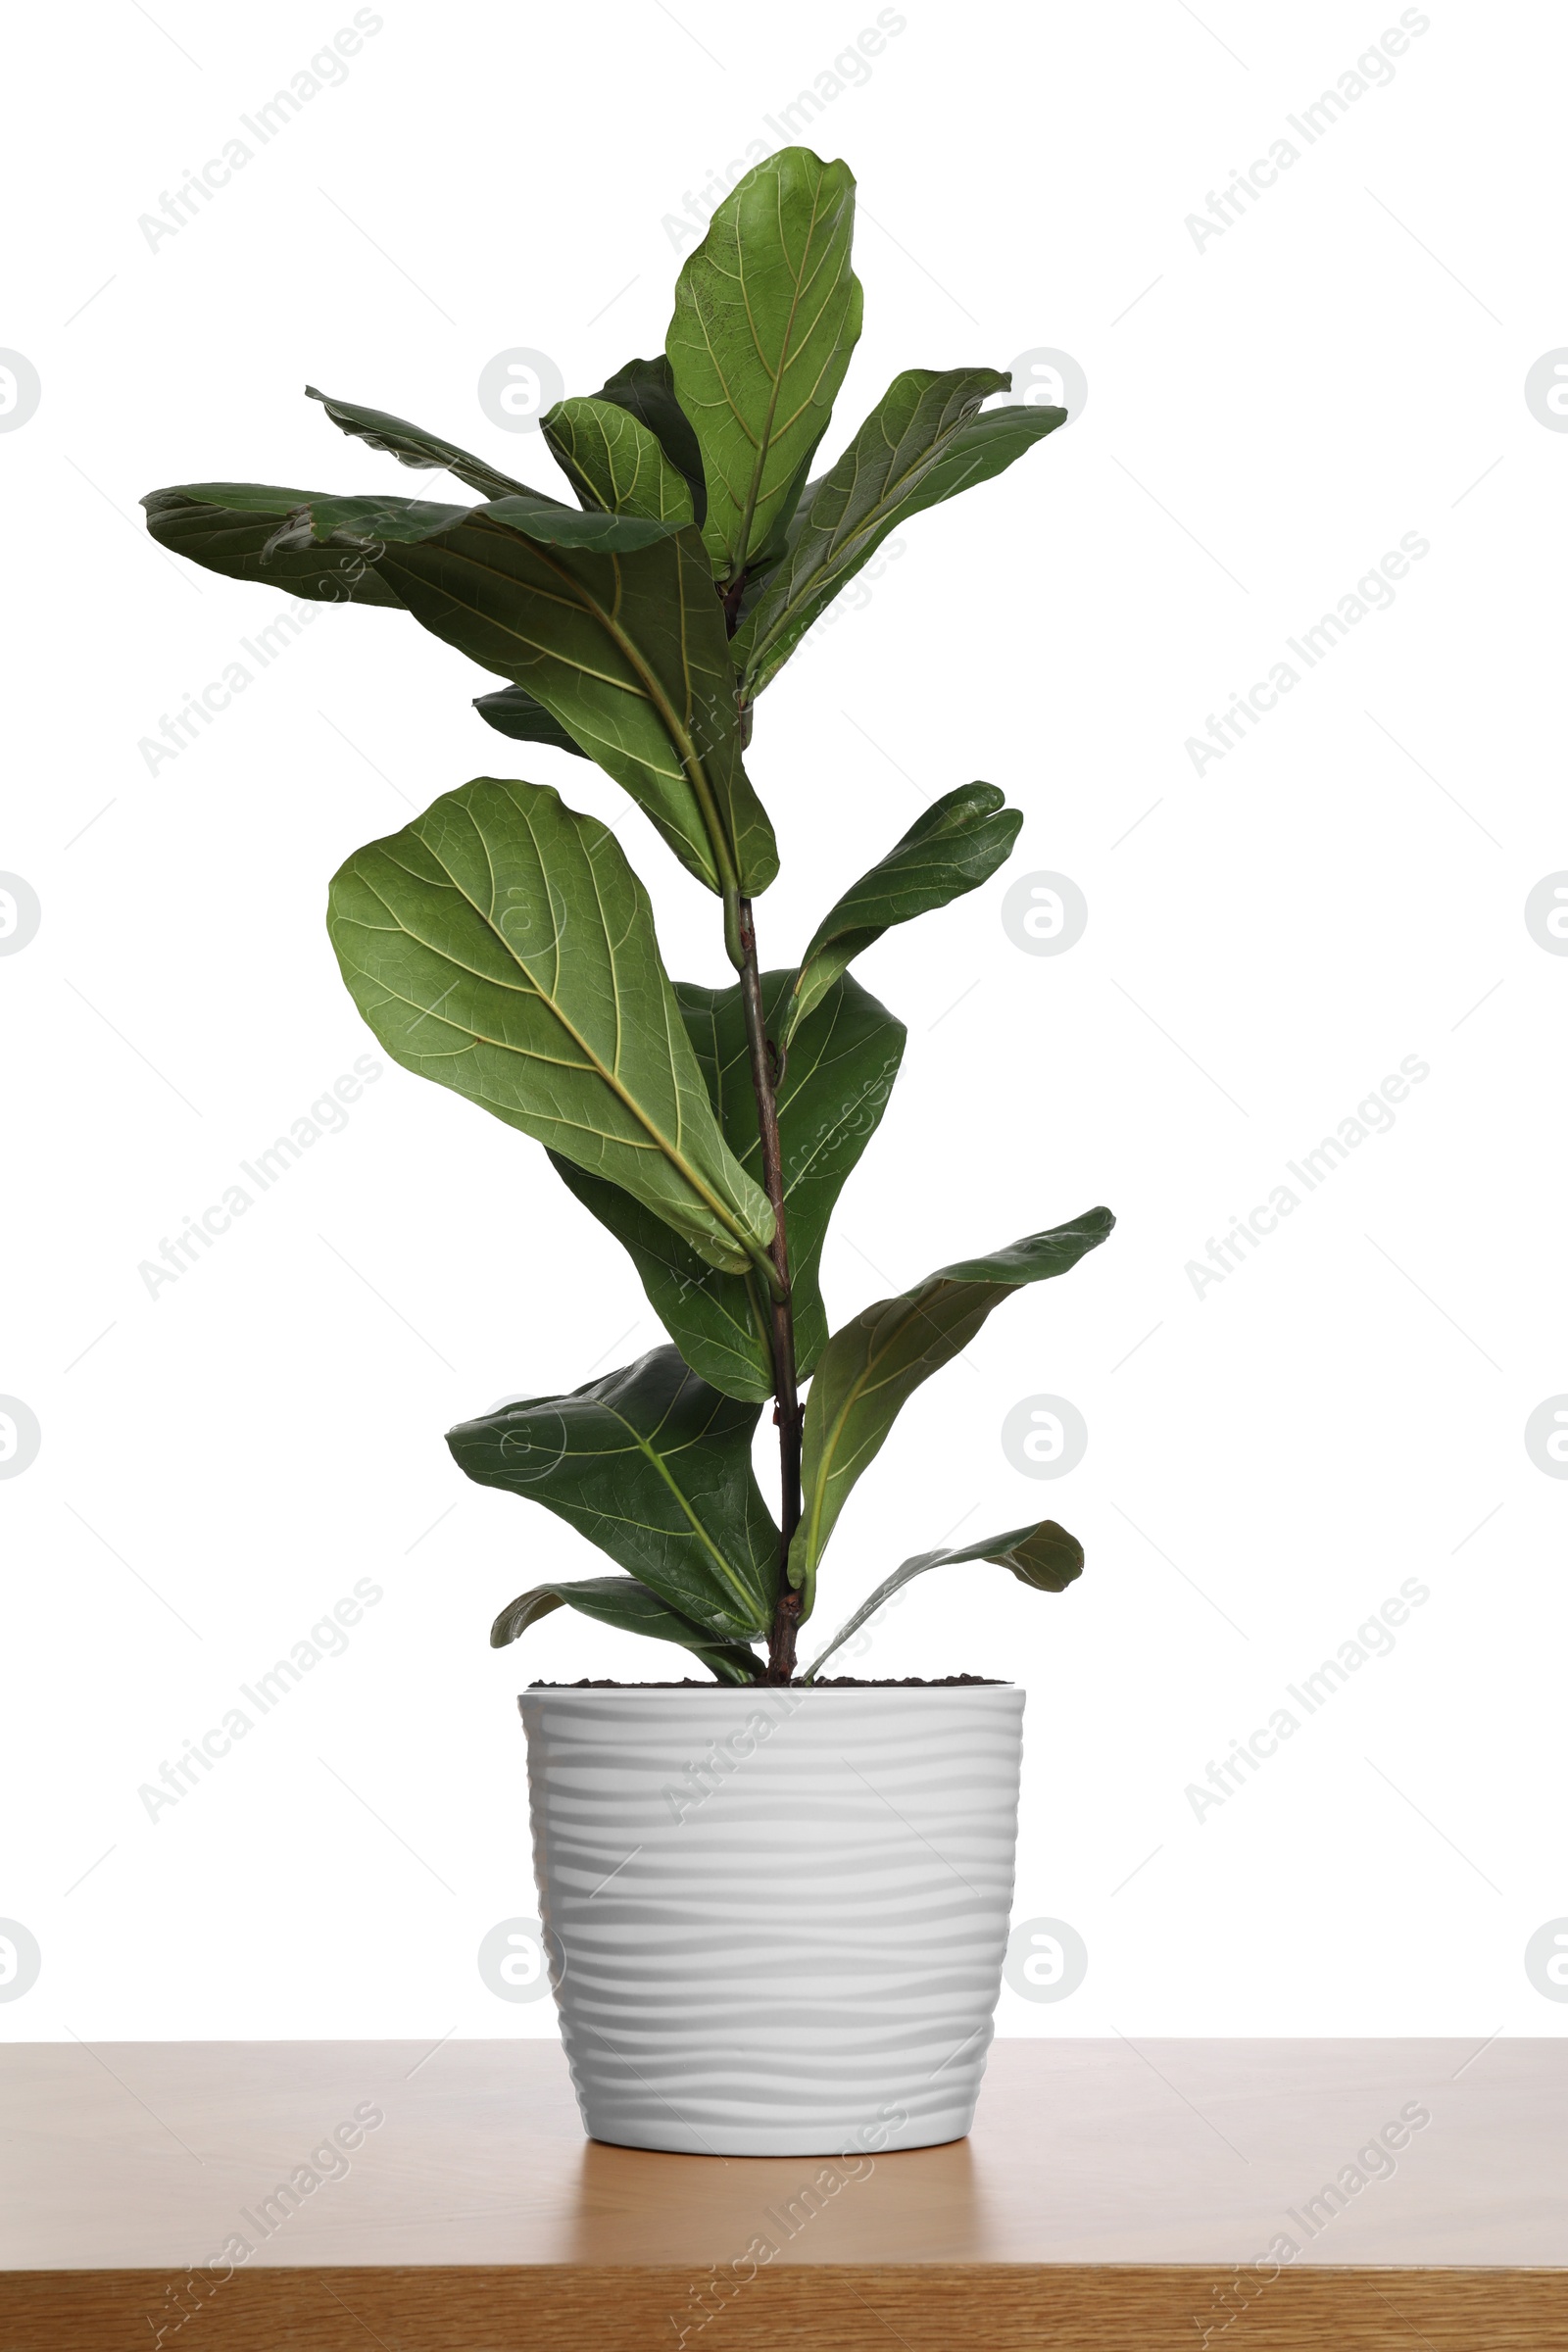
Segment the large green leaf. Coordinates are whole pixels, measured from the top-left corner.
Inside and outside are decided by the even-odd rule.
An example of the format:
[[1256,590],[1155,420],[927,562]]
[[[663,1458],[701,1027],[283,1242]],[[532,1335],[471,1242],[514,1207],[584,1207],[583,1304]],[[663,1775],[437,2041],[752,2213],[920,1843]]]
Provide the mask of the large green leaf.
[[362,604],[402,610],[402,600],[380,575],[372,559],[358,546],[327,554],[315,546],[271,552],[280,524],[318,494],[296,489],[249,483],[191,483],[148,493],[142,500],[150,535],[164,548],[220,575],[269,587],[302,600]]
[[881,1448],[903,1404],[917,1387],[964,1348],[996,1306],[1019,1287],[1063,1274],[1105,1239],[1115,1223],[1110,1211],[1099,1206],[1062,1227],[1031,1235],[1000,1250],[940,1269],[909,1292],[868,1306],[833,1336],[815,1371],[804,1422],[803,1516],[790,1552],[790,1581],[804,1591],[809,1615],[816,1566],[852,1487]]
[[482,777],[441,798],[402,832],[360,849],[332,878],[328,927],[349,990],[385,1051],[405,1067],[437,1080],[630,1193],[683,1235],[705,1261],[735,1271],[764,1260],[774,1219],[764,1195],[725,1147],[659,953],[649,899],[612,833],[594,818],[566,809],[553,788]]
[[601,399],[567,398],[556,404],[542,419],[541,430],[584,508],[649,516],[678,524],[693,521],[693,500],[687,480],[668,460],[655,435],[634,414],[619,405]]
[[329,418],[346,434],[396,458],[402,465],[416,468],[447,470],[486,500],[514,492],[531,496],[526,486],[453,443],[388,414],[336,400],[308,385],[307,396],[321,403]]
[[703,243],[688,257],[680,274],[666,349],[678,402],[697,431],[709,495],[704,536],[721,585],[736,579],[786,514],[827,422],[861,324],[861,288],[851,268],[855,181],[844,163],[825,164],[808,149],[791,146],[748,172],[715,211]]
[[734,656],[744,665],[744,699],[755,700],[824,609],[896,526],[909,516],[1004,470],[1037,441],[1065,421],[1066,410],[1019,405],[980,414],[981,400],[1010,386],[1010,375],[984,368],[937,371],[913,368],[899,375],[832,468],[808,489],[790,524],[787,551],[735,639]]
[[693,426],[679,404],[667,356],[662,352],[653,360],[630,360],[609,380],[596,397],[624,409],[652,431],[667,459],[684,477],[692,494],[694,518],[700,525],[706,518],[707,496],[701,452]]
[[723,618],[699,532],[652,515],[575,510],[532,492],[517,492],[470,509],[373,495],[319,495],[249,485],[198,484],[148,496],[149,528],[161,543],[217,570],[319,599],[406,606],[436,635],[526,690],[639,803],[683,863],[710,889],[759,896],[778,870],[772,828],[742,765],[740,720]]
[[649,1588],[628,1577],[612,1576],[583,1580],[547,1582],[524,1592],[498,1615],[490,1635],[492,1646],[506,1646],[545,1615],[565,1604],[598,1622],[649,1638],[678,1643],[694,1653],[719,1681],[742,1684],[759,1679],[764,1670],[758,1654],[744,1643],[721,1642],[660,1599]]
[[510,686],[474,699],[473,706],[486,722],[511,739],[545,744],[582,758],[588,757],[559,720],[523,687]]
[[275,534],[274,545],[367,546],[389,541],[403,549],[440,538],[453,527],[480,517],[521,532],[544,547],[578,551],[633,553],[669,536],[674,527],[645,515],[618,516],[600,510],[584,511],[525,489],[474,506],[444,505],[376,493],[317,497],[291,514]]
[[919,1575],[937,1567],[974,1561],[994,1562],[1007,1567],[1015,1577],[1036,1590],[1060,1592],[1081,1574],[1084,1560],[1083,1546],[1054,1521],[1047,1520],[958,1548],[941,1548],[909,1558],[881,1583],[842,1627],[801,1680],[812,1683],[827,1660],[899,1591]]
[[977,781],[951,791],[932,804],[878,864],[857,882],[820,923],[803,957],[784,1016],[780,1046],[787,1049],[798,1026],[855,957],[873,944],[891,926],[946,905],[983,883],[1008,856],[1022,822],[1022,812],[1005,808],[1001,790]]
[[483,665],[526,688],[642,807],[682,862],[710,889],[721,890],[727,873],[744,896],[760,895],[778,870],[773,831],[742,764],[739,716],[722,616],[700,536],[693,524],[674,529],[652,518],[592,514],[571,516],[583,534],[598,531],[606,545],[568,545],[560,519],[530,516],[511,498],[477,510],[426,540],[386,545],[378,568],[422,624]]
[[[827,1342],[826,1316],[818,1284],[824,1235],[839,1194],[880,1120],[897,1074],[906,1035],[903,1025],[854,981],[846,978],[830,990],[801,1026],[789,1053],[777,1095],[787,1239],[790,1250],[797,1361],[801,1378],[809,1374]],[[760,1401],[773,1387],[766,1295],[756,1276],[738,1277],[715,1271],[630,1196],[560,1158],[557,1170],[579,1200],[628,1249],[650,1300],[688,1362],[711,1384],[732,1396]],[[760,1180],[760,1146],[738,986],[720,992],[676,982],[675,992],[728,1147],[749,1174]],[[782,1008],[792,975],[775,970],[761,976],[763,1007],[770,1024]]]
[[778,1535],[752,1473],[751,1448],[760,1409],[719,1395],[686,1366],[673,1347],[662,1347],[566,1396],[510,1402],[449,1431],[447,1442],[458,1464],[473,1480],[532,1498],[563,1518],[710,1638],[744,1641],[771,1625],[777,1582]]

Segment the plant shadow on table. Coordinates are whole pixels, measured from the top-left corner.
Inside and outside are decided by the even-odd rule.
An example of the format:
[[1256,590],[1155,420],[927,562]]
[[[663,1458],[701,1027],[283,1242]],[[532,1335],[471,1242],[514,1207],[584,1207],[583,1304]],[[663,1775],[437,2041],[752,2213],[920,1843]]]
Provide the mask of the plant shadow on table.
[[981,2253],[984,2233],[972,2145],[966,2138],[936,2147],[892,2153],[721,2158],[625,2149],[592,2141],[584,2144],[567,2223],[569,2263],[684,2264],[742,2283],[774,2262],[955,2261]]

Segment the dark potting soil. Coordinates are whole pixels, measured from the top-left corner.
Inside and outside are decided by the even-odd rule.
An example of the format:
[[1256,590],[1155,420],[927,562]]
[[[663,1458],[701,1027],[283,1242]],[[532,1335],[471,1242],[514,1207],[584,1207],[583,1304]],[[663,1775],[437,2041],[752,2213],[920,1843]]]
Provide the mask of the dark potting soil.
[[884,1678],[875,1680],[846,1677],[821,1678],[817,1683],[727,1685],[703,1678],[684,1678],[678,1681],[624,1683],[612,1680],[583,1678],[573,1683],[537,1682],[529,1686],[530,1690],[604,1689],[651,1690],[671,1689],[695,1689],[739,1695],[747,1691],[763,1690],[845,1688],[853,1689],[936,1688],[966,1686],[1006,1687],[1000,1679],[965,1674],[937,1678]]

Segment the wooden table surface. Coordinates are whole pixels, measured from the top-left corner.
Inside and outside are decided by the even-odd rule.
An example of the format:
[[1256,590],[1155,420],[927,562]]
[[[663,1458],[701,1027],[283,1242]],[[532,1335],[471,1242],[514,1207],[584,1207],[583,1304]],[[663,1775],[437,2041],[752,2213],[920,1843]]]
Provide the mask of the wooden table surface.
[[872,2159],[719,2159],[622,2150],[584,2142],[558,2043],[448,2041],[441,2043],[17,2044],[0,2050],[0,2347],[9,2352],[148,2352],[160,2342],[190,2352],[482,2352],[505,2345],[590,2352],[798,2346],[816,2352],[956,2345],[1263,2351],[1284,2346],[1568,2350],[1568,2041],[1011,2041],[995,2046],[972,2137],[946,2147]]

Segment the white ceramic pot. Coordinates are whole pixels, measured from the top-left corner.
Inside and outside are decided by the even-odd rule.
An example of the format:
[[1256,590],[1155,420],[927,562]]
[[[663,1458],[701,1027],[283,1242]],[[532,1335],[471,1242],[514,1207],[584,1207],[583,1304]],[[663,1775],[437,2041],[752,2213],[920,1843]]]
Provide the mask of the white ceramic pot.
[[537,1886],[565,2049],[588,2135],[620,2145],[721,2155],[808,2155],[902,2149],[952,2141],[968,2132],[992,2033],[1012,1896],[1024,1691],[1007,1685],[918,1688],[553,1688],[523,1693]]

